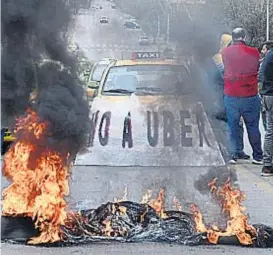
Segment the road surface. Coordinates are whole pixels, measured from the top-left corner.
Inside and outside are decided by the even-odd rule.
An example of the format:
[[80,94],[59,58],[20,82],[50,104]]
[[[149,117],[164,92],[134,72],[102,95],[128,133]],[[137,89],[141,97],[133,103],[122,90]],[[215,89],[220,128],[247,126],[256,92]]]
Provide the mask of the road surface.
[[[111,1],[94,0],[92,6],[101,6],[103,9],[91,9],[87,12],[80,14],[76,19],[75,29],[74,29],[72,38],[81,48],[90,60],[99,60],[104,57],[111,57],[119,59],[131,57],[132,52],[137,51],[146,50],[157,51],[158,46],[154,45],[146,46],[140,46],[138,42],[139,38],[144,33],[142,30],[128,29],[124,29],[124,22],[128,19],[128,15],[121,13],[119,9],[111,9]],[[101,16],[106,16],[110,19],[108,24],[100,24],[99,20]]]
[[[146,188],[162,186],[166,188],[167,195],[170,199],[174,194],[185,203],[196,202],[204,212],[208,220],[212,220],[219,212],[219,208],[210,202],[210,196],[202,195],[193,188],[193,182],[200,174],[199,170],[186,171],[187,177],[182,169],[165,169],[159,172],[157,168],[139,168],[135,167],[127,168],[96,167],[78,166],[73,169],[71,184],[71,193],[68,199],[71,208],[75,209],[77,206],[94,207],[104,202],[113,201],[115,196],[122,197],[125,184],[128,188],[128,199],[139,201]],[[90,60],[98,60],[104,57],[112,57],[121,58],[122,53],[130,55],[132,51],[145,49],[137,44],[142,31],[127,31],[122,27],[126,16],[118,10],[113,10],[108,1],[94,1],[95,5],[101,5],[103,10],[92,10],[78,17],[74,37],[76,41],[85,52]],[[64,248],[42,248],[18,245],[2,244],[1,252],[5,255],[57,254],[61,255],[70,254],[119,254],[198,254],[202,255],[227,254],[273,254],[273,249],[256,249],[228,246],[189,247],[165,244],[152,244],[148,243],[138,244],[98,244]],[[260,178],[261,167],[252,165],[248,160],[231,167],[230,171],[237,172],[239,187],[246,192],[247,198],[245,203],[249,217],[251,223],[262,223],[273,226],[273,178]],[[99,24],[99,18],[105,15],[109,17],[109,25]],[[174,183],[169,183],[169,177],[176,174],[178,180]],[[246,137],[245,142],[246,151],[251,153]],[[2,188],[8,184],[2,176]],[[154,179],[154,183],[146,183],[149,179]],[[147,49],[155,50],[154,46]],[[184,187],[192,187],[190,190]]]

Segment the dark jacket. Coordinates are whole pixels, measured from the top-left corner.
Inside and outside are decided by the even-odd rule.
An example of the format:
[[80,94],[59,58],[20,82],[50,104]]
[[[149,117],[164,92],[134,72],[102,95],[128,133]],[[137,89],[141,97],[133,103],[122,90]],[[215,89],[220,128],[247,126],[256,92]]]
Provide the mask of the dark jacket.
[[258,83],[262,83],[264,79],[264,78],[261,68],[264,58],[263,56],[260,60],[260,62],[258,74]]
[[266,55],[261,66],[261,71],[263,79],[262,84],[261,96],[262,95],[266,95],[273,96],[273,49],[271,49]]
[[224,75],[224,91],[225,95],[236,97],[249,97],[254,96],[258,94],[258,78],[257,80],[259,66],[259,62],[260,56],[259,51],[255,48],[247,46],[245,42],[234,42],[231,46],[224,49],[222,52],[223,63],[225,68]]

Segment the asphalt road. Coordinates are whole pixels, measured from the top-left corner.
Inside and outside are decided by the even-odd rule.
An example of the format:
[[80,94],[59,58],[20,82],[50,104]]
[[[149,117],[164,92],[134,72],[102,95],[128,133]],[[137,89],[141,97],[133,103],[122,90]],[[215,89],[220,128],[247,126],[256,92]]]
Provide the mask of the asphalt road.
[[10,245],[2,244],[1,251],[3,255],[21,255],[25,254],[32,255],[56,255],[54,254],[63,255],[67,254],[76,255],[87,255],[107,254],[116,255],[125,254],[140,255],[144,254],[155,255],[198,254],[203,255],[209,255],[230,254],[239,255],[243,254],[248,255],[257,255],[255,254],[268,255],[273,253],[273,249],[250,249],[241,247],[221,246],[193,247],[180,246],[176,245],[162,244],[156,244],[144,243],[142,244],[99,244],[79,247],[63,248],[56,248],[52,249],[48,248],[41,248],[29,247],[18,245]]
[[[202,255],[211,254],[273,254],[273,249],[257,249],[245,248],[234,246],[205,246],[190,247],[166,244],[153,244],[149,243],[135,244],[122,244],[118,243],[106,244],[93,244],[77,247],[55,248],[42,248],[2,243],[1,252],[6,255],[13,255],[18,254],[22,255],[41,254],[110,254],[198,254]],[[70,208],[75,208],[75,202],[81,207],[90,207],[101,202],[112,201],[115,196],[111,191],[117,190],[116,194],[120,194],[118,198],[122,197],[124,182],[113,177],[118,173],[127,172],[125,168],[115,169],[113,173],[109,175],[109,170],[91,168],[89,167],[74,168],[73,171],[71,185],[71,194],[68,200],[70,201]],[[240,162],[243,163],[232,167],[231,171],[236,171],[240,188],[246,192],[247,198],[244,204],[246,207],[250,223],[261,223],[269,225],[273,227],[273,207],[272,203],[273,199],[273,178],[267,178],[265,179],[260,177],[260,167],[251,165],[249,162]],[[187,202],[191,202],[190,197],[195,198],[202,211],[205,212],[205,218],[212,223],[217,217],[220,209],[212,203],[207,195],[201,195],[192,188],[190,191],[184,188],[184,182],[179,182],[179,177],[177,183],[172,183],[168,190],[174,190],[182,192],[185,196],[179,197],[183,203],[184,209]],[[136,168],[132,168],[133,174],[127,174],[132,181],[128,183],[128,198],[137,197],[137,190],[133,187],[139,187],[137,177],[143,175],[143,172]],[[161,173],[156,174],[152,171],[149,175],[154,174],[155,181],[161,179]],[[6,183],[5,179],[2,178],[2,188]],[[151,179],[151,175],[146,177]],[[188,184],[188,187],[192,185]],[[171,193],[167,192],[167,195]]]
[[[128,15],[121,13],[119,9],[111,9],[111,2],[108,1],[94,0],[92,5],[102,7],[102,9],[91,9],[87,12],[78,15],[72,37],[74,41],[78,44],[90,60],[99,60],[105,57],[110,57],[119,59],[131,57],[132,52],[137,51],[146,50],[157,51],[158,46],[154,45],[144,46],[139,45],[138,41],[140,37],[144,33],[142,30],[124,29],[124,22],[128,19]],[[103,16],[107,16],[109,20],[109,24],[100,24],[99,19]]]
[[[220,209],[210,201],[210,195],[203,195],[193,188],[194,182],[201,173],[205,173],[209,168],[195,169],[167,168],[163,169],[155,168],[139,168],[135,167],[127,168],[95,167],[78,166],[72,170],[71,187],[71,192],[68,199],[71,210],[80,207],[95,207],[104,202],[111,201],[116,197],[122,197],[124,188],[127,184],[128,190],[128,199],[139,201],[143,193],[147,188],[151,188],[156,192],[159,187],[165,187],[167,197],[171,200],[173,196],[177,196],[184,204],[185,208],[191,202],[196,202],[204,213],[207,220],[211,222],[218,217]],[[92,10],[79,16],[74,37],[84,51],[91,60],[98,60],[103,57],[121,57],[121,53],[129,54],[139,47],[138,41],[141,31],[128,31],[123,29],[123,22],[126,17],[118,10],[112,10],[108,1],[98,1],[103,8],[102,10]],[[150,254],[198,254],[203,255],[210,254],[273,254],[273,249],[254,249],[230,246],[220,246],[192,247],[164,244],[152,244],[148,243],[136,244],[94,244],[77,247],[57,248],[42,248],[1,243],[1,253],[6,255],[59,254]],[[241,189],[246,192],[247,198],[244,204],[249,215],[250,223],[262,223],[273,226],[273,178],[260,178],[261,167],[252,165],[248,162],[240,162],[237,166],[227,169],[219,169],[219,173],[232,171],[238,175],[238,183]],[[99,25],[99,18],[105,15],[109,16],[109,25]],[[251,152],[246,137],[245,142],[246,151]],[[8,184],[2,176],[2,188]],[[167,207],[171,208],[171,203],[167,200]],[[171,181],[175,175],[176,182]]]

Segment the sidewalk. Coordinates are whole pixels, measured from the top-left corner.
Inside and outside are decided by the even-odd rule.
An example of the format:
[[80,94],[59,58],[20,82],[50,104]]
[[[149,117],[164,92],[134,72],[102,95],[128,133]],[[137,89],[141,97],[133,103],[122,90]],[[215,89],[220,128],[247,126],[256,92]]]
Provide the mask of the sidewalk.
[[[273,177],[261,177],[260,173],[261,173],[262,166],[253,165],[251,160],[243,160],[239,162],[235,165],[229,167],[237,172],[238,180],[241,190],[245,192],[247,197],[244,203],[247,209],[247,213],[249,213],[251,223],[263,223],[268,225],[273,226]],[[245,128],[244,136],[245,152],[250,155],[252,155],[252,150],[248,140],[246,129]],[[260,122],[260,129],[262,137],[262,143],[264,136],[264,129]]]

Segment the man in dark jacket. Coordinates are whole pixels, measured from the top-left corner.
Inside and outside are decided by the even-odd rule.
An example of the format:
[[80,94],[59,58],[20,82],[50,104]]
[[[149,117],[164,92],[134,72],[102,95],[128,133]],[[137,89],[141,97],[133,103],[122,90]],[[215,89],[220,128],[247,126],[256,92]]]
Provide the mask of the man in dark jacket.
[[236,151],[238,140],[238,129],[240,118],[243,117],[247,130],[249,139],[253,152],[253,164],[263,164],[262,158],[263,154],[261,147],[261,135],[259,129],[260,112],[261,102],[258,93],[258,78],[257,80],[259,65],[259,60],[260,56],[259,51],[255,48],[250,47],[246,45],[246,32],[241,28],[237,28],[233,30],[232,35],[233,44],[222,51],[223,63],[225,67],[224,76],[224,92],[225,96],[224,101],[226,110],[229,133],[231,158],[229,163],[236,163],[237,159],[236,155]]
[[[259,91],[261,91],[263,82],[264,80],[264,74],[262,72],[261,67],[264,59],[266,55],[273,46],[273,41],[266,41],[263,45],[261,51],[260,66],[258,74],[258,83]],[[262,103],[261,110],[262,118],[265,131],[266,129],[266,111],[265,106],[263,101],[264,101],[262,96],[261,94],[261,99]]]
[[263,158],[264,164],[261,175],[264,176],[273,176],[273,168],[272,164],[273,158],[273,50],[271,47],[267,53],[264,59],[260,69],[263,78],[262,83],[262,88],[260,92],[262,96],[264,101],[264,105],[266,112],[266,132],[264,140],[264,156]]

